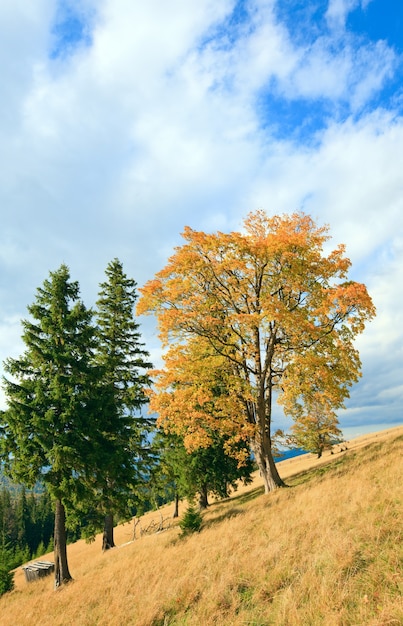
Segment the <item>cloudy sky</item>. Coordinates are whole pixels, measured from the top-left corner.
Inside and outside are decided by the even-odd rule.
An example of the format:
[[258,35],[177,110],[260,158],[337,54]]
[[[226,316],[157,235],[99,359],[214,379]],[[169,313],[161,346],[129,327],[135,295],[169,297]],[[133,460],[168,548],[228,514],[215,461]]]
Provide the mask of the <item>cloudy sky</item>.
[[[363,378],[354,388],[339,421],[347,437],[403,423],[403,2],[392,0],[152,0],[143,3],[130,0],[0,0],[0,214],[0,360],[22,353],[20,322],[43,280],[63,262],[70,267],[72,279],[79,280],[85,304],[93,306],[108,261],[118,256],[127,274],[141,286],[164,266],[185,225],[204,231],[240,230],[243,218],[251,211],[264,208],[270,215],[304,210],[320,225],[329,224],[333,246],[345,242],[352,263],[351,278],[365,283],[377,308],[377,316],[357,342],[363,365]],[[152,319],[140,319],[144,341],[157,364],[161,349]]]

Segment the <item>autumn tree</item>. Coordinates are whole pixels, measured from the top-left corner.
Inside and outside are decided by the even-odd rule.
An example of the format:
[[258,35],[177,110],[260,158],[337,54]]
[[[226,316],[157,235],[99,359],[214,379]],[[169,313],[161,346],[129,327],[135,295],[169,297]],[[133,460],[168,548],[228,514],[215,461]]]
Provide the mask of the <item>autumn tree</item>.
[[85,477],[92,474],[94,459],[91,440],[99,425],[107,399],[97,370],[93,365],[93,352],[95,345],[95,331],[91,321],[92,315],[79,298],[79,284],[70,280],[69,269],[63,264],[58,271],[52,272],[37,291],[36,301],[27,308],[32,319],[23,321],[23,339],[26,349],[22,356],[5,361],[5,371],[10,376],[3,381],[8,404],[0,419],[0,445],[5,468],[13,480],[32,488],[39,477],[53,498],[55,509],[54,542],[55,566],[55,586],[62,585],[71,579],[67,558],[66,539],[66,511],[74,511],[75,503],[89,496],[85,483]]
[[[165,367],[171,374],[161,375],[155,394],[161,394],[159,405],[160,419],[187,424],[192,437],[205,437],[204,419],[211,420],[210,410],[204,411],[204,396],[202,392],[196,411],[172,412],[166,400],[175,375],[173,368],[189,350],[189,343],[200,337],[209,343],[212,353],[208,365],[217,357],[227,363],[228,406],[222,401],[222,419],[215,420],[217,430],[227,432],[232,417],[235,438],[247,436],[263,479],[266,492],[283,485],[272,455],[272,421],[274,400],[287,394],[285,409],[298,399],[290,387],[303,371],[307,379],[314,373],[318,360],[327,373],[326,380],[329,388],[337,388],[340,399],[347,398],[350,386],[360,377],[360,360],[353,341],[376,312],[364,285],[348,279],[349,262],[342,244],[326,255],[323,246],[329,239],[327,227],[318,227],[309,216],[300,213],[269,217],[261,210],[247,216],[242,232],[205,234],[186,228],[183,234],[185,243],[177,248],[165,267],[141,289],[142,296],[138,305],[137,313],[155,313],[158,320],[161,338],[165,346],[171,345]],[[197,394],[197,381],[193,381],[192,395]],[[236,404],[238,413],[227,407]],[[298,395],[301,400],[305,388],[301,388]]]
[[334,443],[342,438],[342,433],[338,426],[338,422],[337,417],[334,413],[328,414],[323,413],[318,406],[309,413],[302,416],[291,426],[291,443],[304,449],[305,451],[315,453],[319,459],[325,450],[331,449]]
[[343,387],[344,369],[348,364],[343,364],[343,354],[335,354],[332,361],[327,353],[327,361],[323,361],[323,354],[310,355],[310,367],[306,370],[301,364],[297,367],[290,366],[286,375],[287,385],[280,399],[286,413],[292,417],[294,421],[288,442],[316,454],[320,458],[325,450],[331,448],[334,441],[342,438],[342,433],[338,426],[337,410],[343,407],[345,394]]
[[96,483],[98,508],[103,513],[104,521],[103,549],[108,549],[114,546],[113,530],[114,526],[113,513],[130,517],[131,509],[138,485],[146,479],[146,439],[150,422],[141,416],[141,409],[148,400],[144,389],[151,384],[147,371],[151,366],[149,355],[142,342],[139,324],[134,317],[134,308],[137,298],[136,283],[124,273],[122,263],[116,258],[107,265],[106,272],[107,281],[101,283],[96,311],[97,333],[98,341],[96,355],[96,361],[102,369],[104,382],[112,387],[113,396],[109,411],[102,426],[102,438],[99,443],[100,462],[99,466],[102,470],[97,477]]

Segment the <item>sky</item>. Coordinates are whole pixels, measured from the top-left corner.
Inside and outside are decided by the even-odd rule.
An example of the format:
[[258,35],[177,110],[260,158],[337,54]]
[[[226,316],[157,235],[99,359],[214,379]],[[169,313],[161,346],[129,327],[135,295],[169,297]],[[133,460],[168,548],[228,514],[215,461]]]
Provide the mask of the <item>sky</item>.
[[[247,213],[262,208],[270,215],[304,211],[320,226],[328,223],[332,248],[343,242],[351,262],[350,278],[365,283],[377,309],[377,315],[356,342],[362,361],[362,380],[352,388],[345,410],[339,412],[340,425],[346,437],[403,424],[403,2],[392,0],[183,0],[135,2],[130,0],[0,0],[0,362],[23,353],[21,322],[43,281],[64,262],[69,266],[72,280],[78,280],[85,305],[94,306],[107,264],[116,256],[139,288],[164,267],[175,246],[181,245],[184,225],[207,232],[240,230]],[[155,364],[160,365],[161,349],[154,320],[140,317],[142,336]],[[278,412],[275,427],[288,428],[291,424]],[[0,409],[7,405],[0,391]]]

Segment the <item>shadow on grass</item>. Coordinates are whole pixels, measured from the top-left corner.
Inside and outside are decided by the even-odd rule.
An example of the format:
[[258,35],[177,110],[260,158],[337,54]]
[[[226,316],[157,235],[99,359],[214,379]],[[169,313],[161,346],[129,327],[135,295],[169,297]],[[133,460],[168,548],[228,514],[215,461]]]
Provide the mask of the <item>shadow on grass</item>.
[[229,501],[237,503],[238,505],[242,505],[247,503],[264,494],[264,489],[262,485],[258,487],[254,488],[249,491],[242,494],[232,496],[230,499],[223,500],[222,503],[229,502]]
[[336,460],[332,460],[327,463],[311,469],[300,472],[297,474],[288,478],[288,483],[291,488],[311,481],[317,479],[321,479],[326,475],[330,474],[337,475],[341,475],[348,472],[348,467],[355,456],[353,452],[352,454],[346,455]]
[[212,514],[211,518],[203,522],[203,529],[211,527],[224,521],[243,514],[245,511],[240,507],[262,495],[264,492],[263,486],[259,486],[245,493],[233,496],[210,504],[208,509]]
[[[287,482],[284,488],[291,488],[311,482],[321,481],[324,477],[332,476],[337,477],[347,474],[350,470],[352,463],[362,462],[369,463],[378,456],[383,454],[385,444],[381,443],[367,445],[363,450],[357,451],[348,451],[338,458],[330,460],[324,464],[298,473],[287,478]],[[243,506],[264,494],[264,486],[259,486],[241,494],[212,503],[209,508],[212,514],[211,519],[205,520],[202,529],[211,527],[233,517],[241,515],[245,512]],[[395,444],[397,447],[401,442],[403,437],[399,436],[395,441],[387,444],[389,449]],[[273,493],[278,493],[284,490],[280,489]]]
[[203,521],[202,529],[206,529],[214,526],[224,521],[237,517],[244,514],[245,512],[244,510],[236,507],[232,507],[232,508],[225,511],[222,514]]
[[[348,466],[355,456],[355,452],[346,456],[344,455],[340,458],[336,460],[330,460],[326,464],[300,472],[287,478],[287,482],[283,485],[285,486],[272,493],[278,493],[289,488],[295,487],[299,485],[304,484],[316,479],[320,479],[327,474],[332,474],[339,475],[348,472]],[[233,504],[239,508],[261,496],[264,495],[264,487],[260,486],[238,495],[234,495],[229,498],[218,501],[213,503],[209,506],[209,510],[220,509],[226,505]],[[214,523],[232,516],[232,508],[211,520]]]

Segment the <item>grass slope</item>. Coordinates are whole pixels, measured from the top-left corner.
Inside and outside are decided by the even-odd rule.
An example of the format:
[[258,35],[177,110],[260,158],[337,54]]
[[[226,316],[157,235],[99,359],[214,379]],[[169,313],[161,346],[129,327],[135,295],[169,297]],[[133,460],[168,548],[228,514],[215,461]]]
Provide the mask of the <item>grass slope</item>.
[[[393,429],[389,434],[360,447],[349,446],[348,450],[320,460],[283,461],[288,487],[265,497],[258,478],[253,485],[239,490],[228,500],[214,503],[205,515],[202,533],[181,540],[178,527],[131,542],[133,525],[129,524],[116,528],[116,539],[125,545],[102,555],[100,537],[91,545],[80,542],[69,547],[70,568],[75,580],[55,593],[50,578],[27,584],[20,569],[16,575],[16,590],[0,598],[0,625],[5,626],[25,625],[58,626],[201,626],[218,625],[245,626],[396,626],[403,624],[402,579],[403,543],[402,539],[403,429]],[[155,512],[144,517],[143,526],[159,514]]]

